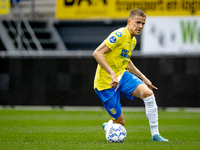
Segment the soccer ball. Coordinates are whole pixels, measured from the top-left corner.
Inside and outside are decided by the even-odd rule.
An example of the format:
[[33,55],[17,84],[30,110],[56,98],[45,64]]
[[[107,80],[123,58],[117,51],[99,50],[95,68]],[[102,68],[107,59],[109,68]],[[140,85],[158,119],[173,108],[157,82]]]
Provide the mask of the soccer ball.
[[122,143],[126,138],[127,134],[126,129],[120,124],[115,124],[117,123],[113,124],[109,126],[108,127],[106,131],[107,131],[106,134],[106,138],[108,142],[113,143]]

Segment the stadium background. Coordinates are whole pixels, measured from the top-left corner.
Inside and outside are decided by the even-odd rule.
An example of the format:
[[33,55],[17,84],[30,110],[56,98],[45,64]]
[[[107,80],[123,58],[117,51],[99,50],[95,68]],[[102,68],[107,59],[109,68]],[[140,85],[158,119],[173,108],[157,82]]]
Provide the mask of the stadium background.
[[[138,43],[136,48],[132,55],[132,59],[135,64],[159,89],[155,93],[157,100],[158,106],[165,107],[200,107],[200,75],[200,16],[200,0],[153,0],[150,2],[147,0],[112,0],[51,0],[0,0],[1,11],[0,24],[0,105],[31,105],[76,106],[102,106],[100,99],[97,97],[93,89],[93,81],[97,64],[92,55],[93,50],[107,37],[110,32],[120,27],[126,26],[126,21],[129,11],[134,8],[139,8],[144,10],[148,17],[145,28],[141,35],[137,37]],[[122,106],[143,106],[143,102],[139,100],[132,101],[122,98]]]

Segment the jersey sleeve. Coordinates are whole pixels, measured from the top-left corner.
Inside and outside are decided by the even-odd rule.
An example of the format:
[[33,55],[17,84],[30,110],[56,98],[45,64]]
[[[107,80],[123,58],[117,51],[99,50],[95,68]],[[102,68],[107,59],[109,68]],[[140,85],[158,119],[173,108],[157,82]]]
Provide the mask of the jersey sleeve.
[[116,36],[115,32],[112,32],[104,41],[104,42],[111,50],[112,52],[114,50],[117,45],[118,41],[119,40],[117,34]]

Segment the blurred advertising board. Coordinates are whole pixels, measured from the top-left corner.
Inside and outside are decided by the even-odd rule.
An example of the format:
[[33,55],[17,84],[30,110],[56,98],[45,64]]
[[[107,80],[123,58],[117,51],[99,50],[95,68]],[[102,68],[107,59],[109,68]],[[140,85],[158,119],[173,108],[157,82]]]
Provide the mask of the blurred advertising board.
[[108,18],[113,19],[127,19],[129,12],[133,9],[138,8],[144,11],[147,15],[148,16],[181,16],[196,15],[200,15],[200,0],[57,0],[56,3],[56,18],[61,20],[92,19],[104,19]]
[[141,52],[144,54],[171,54],[192,53],[200,53],[200,18],[198,17],[150,17],[148,18],[147,18],[145,26],[143,32],[142,30],[141,43],[142,43],[141,48]]
[[0,0],[0,15],[4,15],[9,13],[10,5],[10,0]]

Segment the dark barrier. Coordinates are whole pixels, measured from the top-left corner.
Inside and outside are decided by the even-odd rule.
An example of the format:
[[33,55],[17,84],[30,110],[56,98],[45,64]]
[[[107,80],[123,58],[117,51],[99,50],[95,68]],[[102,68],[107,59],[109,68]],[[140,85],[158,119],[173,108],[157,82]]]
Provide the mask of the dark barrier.
[[[100,99],[98,98],[93,89],[93,81],[97,64],[93,58],[69,59],[70,58],[50,59],[15,59],[0,59],[0,105],[57,105],[64,106],[62,105],[77,106],[102,106]],[[139,69],[151,80],[153,84],[159,88],[155,93],[158,106],[167,107],[200,107],[200,59],[195,57],[191,58],[156,58],[134,57],[132,60]],[[123,106],[143,106],[143,102],[138,99],[132,102],[132,101],[123,97],[121,102]]]
[[[68,49],[69,50],[93,50],[97,48],[101,42],[107,38],[111,32],[122,27],[125,27],[127,24],[127,20],[112,20],[102,21],[98,20],[100,21],[63,21],[55,22],[54,25],[55,26],[65,45]],[[134,50],[140,50],[140,36],[135,36],[137,40],[137,44]]]

